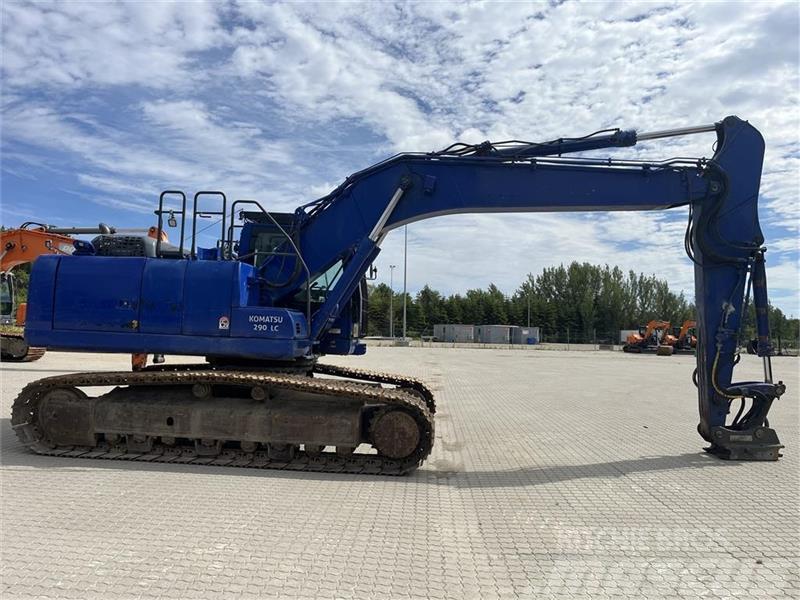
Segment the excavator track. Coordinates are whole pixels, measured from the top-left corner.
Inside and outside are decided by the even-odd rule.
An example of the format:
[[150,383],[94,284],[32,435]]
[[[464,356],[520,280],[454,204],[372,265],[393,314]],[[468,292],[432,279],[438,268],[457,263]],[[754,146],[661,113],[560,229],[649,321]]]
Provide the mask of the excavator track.
[[421,381],[417,379],[399,375],[353,368],[324,364],[317,364],[314,368],[313,372],[327,375],[394,385],[404,389],[408,389],[413,390],[421,396],[431,414],[436,412],[434,397],[430,389]]
[[[346,367],[320,363],[316,363],[308,367],[292,368],[263,366],[261,370],[266,372],[290,375],[307,375],[320,374],[356,380],[392,385],[405,390],[413,390],[422,398],[431,414],[436,412],[435,401],[432,391],[421,380],[397,374]],[[194,364],[185,363],[183,364],[169,364],[153,365],[146,367],[143,371],[158,372],[181,370],[189,371],[196,370],[207,370],[215,367],[206,363]]]
[[5,362],[32,362],[41,358],[45,353],[46,349],[39,347],[31,347],[25,341],[23,335],[10,333],[2,333],[0,336],[0,359]]
[[[300,471],[402,475],[414,471],[430,453],[434,438],[433,416],[423,395],[431,393],[419,380],[357,370],[358,376],[374,383],[313,377],[275,372],[247,372],[231,370],[197,370],[192,366],[176,365],[134,372],[112,372],[82,373],[44,378],[27,385],[13,403],[12,426],[22,443],[38,454],[59,456],[295,470]],[[270,439],[262,441],[227,439],[221,440],[165,436],[163,431],[98,433],[86,421],[104,401],[134,411],[142,408],[134,399],[137,393],[146,400],[156,387],[160,389],[152,403],[167,402],[170,394],[184,394],[177,401],[183,407],[222,408],[224,400],[215,400],[214,390],[234,390],[241,394],[247,392],[238,402],[249,402],[249,406],[260,406],[257,400],[272,402],[275,395],[288,394],[333,398],[370,410],[363,441],[384,448],[385,453],[365,454],[352,452],[353,447],[327,451],[328,445],[286,444],[276,453]],[[95,398],[87,397],[79,388],[116,386],[112,392]],[[393,445],[397,439],[414,449],[398,457]],[[87,427],[84,437],[94,443],[73,443]],[[336,367],[329,373],[344,377],[348,370]],[[383,388],[379,383],[390,383],[401,387]],[[328,373],[328,365],[314,371]]]

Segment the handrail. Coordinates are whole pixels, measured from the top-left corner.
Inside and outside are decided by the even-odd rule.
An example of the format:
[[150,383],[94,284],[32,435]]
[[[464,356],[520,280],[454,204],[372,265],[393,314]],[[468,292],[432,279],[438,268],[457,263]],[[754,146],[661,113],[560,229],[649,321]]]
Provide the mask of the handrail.
[[181,205],[181,209],[177,211],[173,209],[167,209],[174,216],[175,212],[181,215],[181,224],[179,250],[179,255],[183,257],[183,251],[185,227],[186,204],[187,200],[184,192],[179,190],[164,190],[159,197],[159,208],[155,213],[158,217],[158,221],[156,243],[155,251],[156,257],[160,257],[161,243],[163,228],[163,216],[164,210],[163,206],[165,197],[169,195],[178,195],[182,198]]
[[241,228],[243,225],[236,225],[235,213],[237,204],[254,202],[255,201],[241,200],[236,200],[231,204],[230,217],[230,223],[228,229],[228,237],[227,242],[233,249],[234,239],[234,232],[236,228]]
[[[257,206],[270,220],[286,238],[291,245],[297,257],[300,261],[306,273],[306,308],[307,326],[310,333],[311,321],[311,295],[310,291],[311,285],[311,275],[310,270],[299,249],[292,238],[270,213],[264,209],[262,205],[257,201],[253,200],[235,200],[231,206],[231,223],[229,230],[230,243],[232,244],[232,238],[234,226],[234,220],[235,208],[237,204],[251,204]],[[292,255],[289,253],[284,253],[270,252],[270,256],[279,255]],[[240,260],[244,257],[239,257]]]
[[[224,254],[224,249],[227,197],[222,191],[204,191],[196,192],[193,199],[192,236],[191,255],[192,259],[196,258],[196,229],[198,216],[221,216],[221,235],[220,242],[223,246],[220,254]],[[222,199],[222,211],[197,211],[198,201],[201,196],[220,196]],[[217,259],[219,260],[225,256],[218,255]]]

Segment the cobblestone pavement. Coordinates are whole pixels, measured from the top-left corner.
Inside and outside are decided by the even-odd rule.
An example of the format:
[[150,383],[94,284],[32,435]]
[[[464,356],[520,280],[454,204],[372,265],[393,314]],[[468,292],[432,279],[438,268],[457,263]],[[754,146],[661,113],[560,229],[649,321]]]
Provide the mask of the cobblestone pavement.
[[[2,598],[297,598],[663,598],[800,598],[798,360],[777,357],[773,367],[790,389],[772,410],[771,419],[787,449],[778,463],[731,463],[704,455],[698,434],[691,357],[631,356],[613,353],[396,348],[372,348],[365,358],[329,359],[340,364],[402,372],[422,377],[434,388],[439,404],[436,445],[428,462],[414,475],[402,478],[315,474],[39,457],[21,450],[9,426],[10,403],[25,383],[41,376],[80,370],[125,369],[127,357],[50,353],[32,365],[2,364]],[[737,372],[742,380],[759,378],[760,362],[747,355]]]

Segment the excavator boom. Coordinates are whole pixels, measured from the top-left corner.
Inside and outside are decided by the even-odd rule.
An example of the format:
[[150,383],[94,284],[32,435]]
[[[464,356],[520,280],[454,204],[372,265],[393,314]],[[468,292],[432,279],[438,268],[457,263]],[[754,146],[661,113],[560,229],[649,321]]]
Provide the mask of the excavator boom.
[[628,336],[626,343],[623,347],[623,351],[640,353],[643,352],[657,352],[663,344],[669,343],[671,323],[667,321],[657,320],[651,320],[645,327],[640,328],[639,332]]
[[678,339],[683,339],[686,337],[690,330],[696,328],[696,321],[692,320],[686,320],[682,325],[678,335]]
[[[25,390],[15,404],[14,426],[24,443],[41,453],[76,445],[102,455],[123,451],[158,456],[218,457],[223,451],[235,461],[301,469],[409,472],[422,462],[433,444],[433,396],[422,382],[391,375],[335,368],[317,362],[324,354],[364,354],[365,278],[388,232],[409,223],[446,214],[497,212],[661,210],[687,205],[690,219],[684,244],[695,266],[695,296],[698,308],[697,377],[701,436],[710,443],[709,451],[722,458],[777,460],[781,446],[765,418],[772,402],[784,392],[783,384],[772,382],[766,319],[759,320],[759,354],[765,359],[765,382],[732,383],[741,315],[748,279],[752,279],[757,311],[767,309],[763,238],[758,222],[757,203],[764,147],[760,133],[745,121],[731,116],[714,125],[644,134],[618,131],[536,144],[513,142],[454,145],[440,152],[401,154],[352,175],[329,194],[290,213],[271,213],[255,200],[228,202],[223,192],[196,192],[191,208],[183,191],[162,192],[157,212],[161,232],[164,217],[182,229],[177,247],[123,244],[99,238],[68,257],[44,257],[34,265],[27,335],[31,342],[70,350],[191,354],[206,357],[206,366],[190,369],[162,367],[133,373],[79,374],[46,380]],[[715,131],[716,147],[712,158],[645,161],[570,157],[573,152],[634,145],[637,141]],[[198,217],[220,217],[219,241],[213,248],[184,247],[184,229],[189,218],[194,233]],[[108,394],[87,398],[82,388],[118,386]],[[750,408],[728,421],[732,401],[748,402]],[[361,443],[371,444],[377,455],[352,452]],[[101,290],[84,284],[88,279],[105,281]],[[340,380],[309,378],[309,374],[338,375]]]
[[[72,254],[74,239],[68,236],[48,231],[46,227],[39,224],[25,223],[19,228],[0,231],[0,272],[7,273],[17,266],[31,262],[41,255],[48,254]],[[31,228],[32,224],[36,228]]]

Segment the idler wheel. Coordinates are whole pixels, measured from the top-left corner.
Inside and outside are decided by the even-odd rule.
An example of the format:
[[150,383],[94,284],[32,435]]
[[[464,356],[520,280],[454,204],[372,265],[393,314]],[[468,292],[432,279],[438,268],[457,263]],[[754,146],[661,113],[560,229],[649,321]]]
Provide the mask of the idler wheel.
[[45,394],[39,405],[36,425],[43,433],[44,442],[57,446],[66,445],[94,446],[96,442],[94,430],[93,403],[86,401],[86,395],[80,389],[70,387],[52,389]]
[[372,442],[380,455],[395,459],[405,458],[413,453],[420,441],[421,435],[418,424],[412,415],[401,409],[390,409],[380,412],[374,419],[371,426]]

